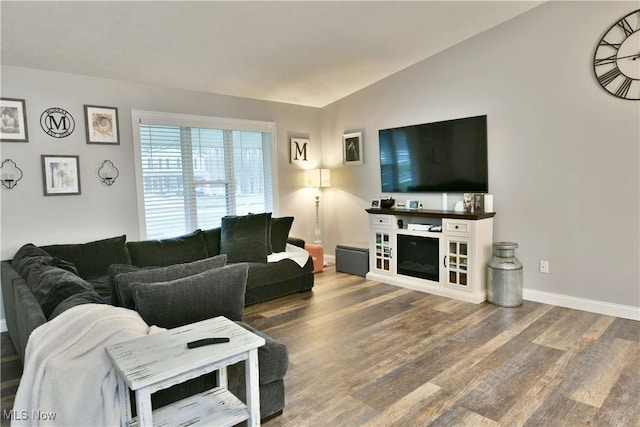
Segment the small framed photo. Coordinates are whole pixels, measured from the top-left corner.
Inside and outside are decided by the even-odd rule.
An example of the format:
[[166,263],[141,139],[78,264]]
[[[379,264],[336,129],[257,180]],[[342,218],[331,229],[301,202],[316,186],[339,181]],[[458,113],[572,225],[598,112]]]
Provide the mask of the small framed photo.
[[345,165],[363,165],[362,137],[362,132],[343,134],[343,156]]
[[473,213],[474,211],[474,206],[475,194],[471,193],[464,193],[463,196],[463,205],[464,213]]
[[79,156],[70,155],[42,155],[43,190],[45,196],[70,195],[77,195],[81,194],[79,167]]
[[85,119],[87,142],[89,144],[108,144],[116,145],[120,144],[119,137],[119,130],[118,113],[117,108],[113,107],[98,106],[92,105],[84,105],[85,113]]
[[484,212],[484,194],[475,194],[474,197],[474,209],[473,207],[474,212]]
[[28,134],[26,114],[25,103],[25,99],[4,98],[0,98],[0,141],[5,142],[28,142]]
[[369,207],[374,208],[380,208],[380,199],[371,199],[370,204],[371,206]]

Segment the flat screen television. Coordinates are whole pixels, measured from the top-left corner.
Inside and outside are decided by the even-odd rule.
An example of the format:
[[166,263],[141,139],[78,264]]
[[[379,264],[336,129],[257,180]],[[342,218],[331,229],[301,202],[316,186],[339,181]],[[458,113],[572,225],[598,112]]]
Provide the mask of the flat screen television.
[[380,158],[380,165],[382,192],[387,193],[423,192],[458,193],[470,192],[475,193],[488,193],[487,119],[486,115],[379,130]]

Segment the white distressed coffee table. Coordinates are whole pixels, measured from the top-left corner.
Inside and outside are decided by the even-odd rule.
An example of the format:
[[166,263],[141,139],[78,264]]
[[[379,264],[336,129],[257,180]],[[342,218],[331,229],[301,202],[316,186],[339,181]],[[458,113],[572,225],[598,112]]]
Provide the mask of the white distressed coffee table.
[[[265,340],[224,317],[210,319],[138,338],[106,348],[119,375],[118,381],[122,411],[122,426],[159,426],[204,425],[231,426],[246,420],[250,426],[260,425],[258,347],[265,345]],[[152,411],[150,394],[213,371],[217,371],[218,387]],[[243,403],[227,389],[226,366],[245,360],[247,404]],[[188,349],[186,343],[208,337],[229,337],[231,342]],[[130,396],[127,387],[135,392],[137,417],[132,419]]]

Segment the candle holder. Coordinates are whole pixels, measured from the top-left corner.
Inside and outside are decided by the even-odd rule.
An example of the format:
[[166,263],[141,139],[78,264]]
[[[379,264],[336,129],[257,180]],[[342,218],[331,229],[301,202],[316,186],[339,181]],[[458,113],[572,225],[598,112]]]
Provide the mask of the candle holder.
[[6,159],[0,166],[0,172],[1,182],[4,187],[8,189],[13,189],[17,184],[17,182],[21,180],[23,176],[23,172],[16,164],[12,159]]
[[110,160],[105,160],[102,164],[98,171],[98,175],[101,181],[108,186],[110,186],[114,184],[116,180],[119,175],[119,170],[115,166]]

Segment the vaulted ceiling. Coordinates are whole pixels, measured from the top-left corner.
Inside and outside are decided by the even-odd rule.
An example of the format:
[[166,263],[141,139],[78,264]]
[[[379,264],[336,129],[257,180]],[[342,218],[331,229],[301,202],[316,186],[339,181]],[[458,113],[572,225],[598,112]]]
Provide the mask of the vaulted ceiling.
[[122,1],[2,1],[0,5],[1,21],[1,62],[7,65],[147,83],[162,86],[319,107],[327,105],[537,6],[544,1],[350,1],[306,1],[284,2],[262,1]]

